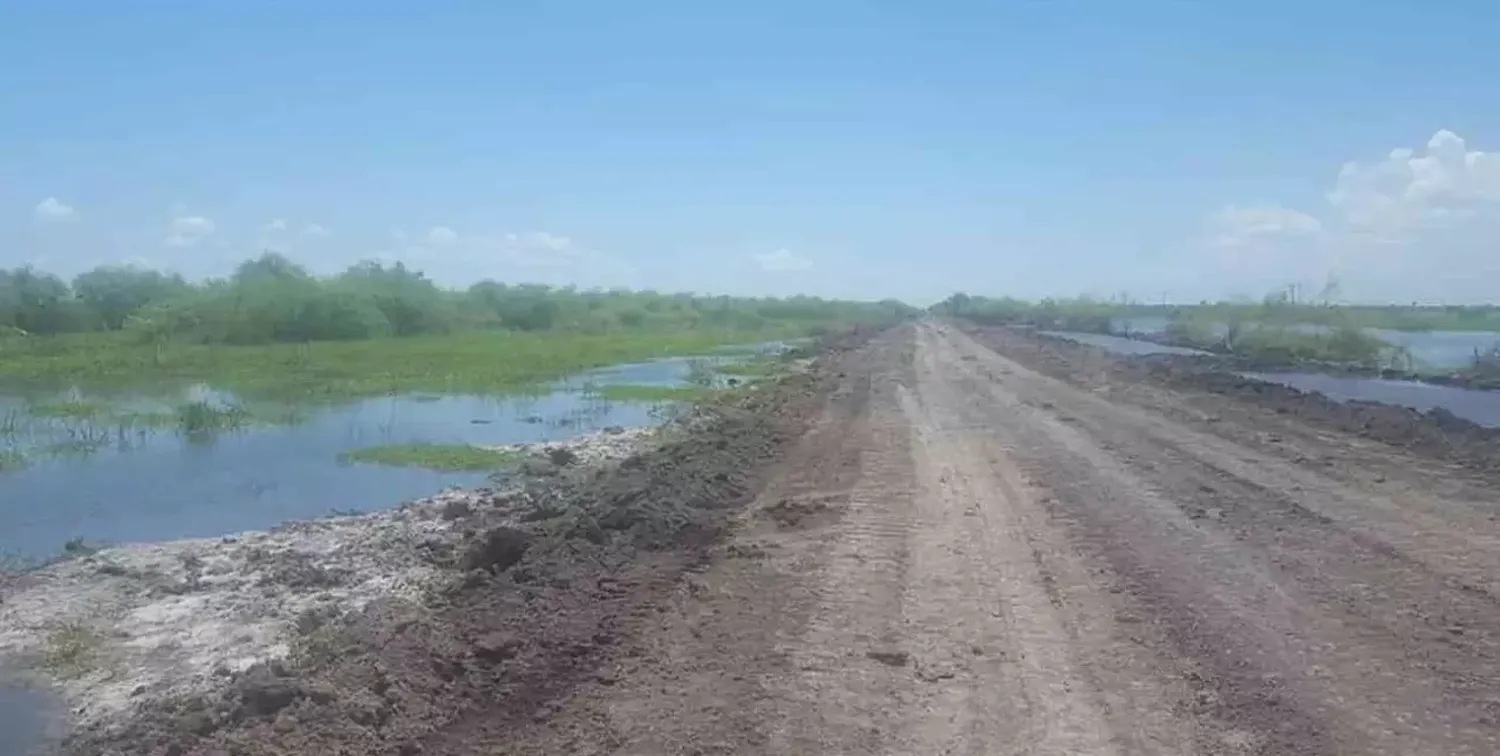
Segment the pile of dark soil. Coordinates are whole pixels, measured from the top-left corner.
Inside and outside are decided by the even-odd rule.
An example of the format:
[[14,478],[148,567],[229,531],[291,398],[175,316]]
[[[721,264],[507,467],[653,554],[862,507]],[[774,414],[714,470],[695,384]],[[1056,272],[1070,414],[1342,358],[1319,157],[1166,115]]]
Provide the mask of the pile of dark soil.
[[549,716],[576,685],[597,678],[619,643],[631,617],[664,600],[683,572],[704,559],[736,508],[752,499],[786,441],[802,434],[843,354],[869,339],[871,331],[826,338],[814,370],[730,395],[664,430],[667,441],[610,469],[571,468],[562,459],[528,482],[517,515],[502,524],[486,524],[462,511],[451,514],[475,529],[446,560],[454,576],[447,590],[421,605],[388,599],[352,616],[303,618],[289,659],[230,674],[220,693],[141,706],[127,727],[115,731],[77,733],[66,748],[71,753],[257,756],[275,754],[425,754],[461,752],[465,743]]

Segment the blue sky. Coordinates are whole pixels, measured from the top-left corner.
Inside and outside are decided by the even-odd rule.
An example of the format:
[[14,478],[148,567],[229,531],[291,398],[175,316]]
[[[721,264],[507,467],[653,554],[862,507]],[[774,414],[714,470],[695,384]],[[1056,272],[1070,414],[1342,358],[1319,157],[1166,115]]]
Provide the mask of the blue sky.
[[135,260],[197,276],[223,274],[238,260],[271,247],[329,273],[362,258],[403,259],[449,284],[487,277],[596,286],[933,300],[953,291],[1028,296],[1087,294],[1183,299],[1259,294],[1290,280],[1317,286],[1333,274],[1350,300],[1491,300],[1500,289],[1500,154],[1500,20],[1500,8],[1479,2],[929,2],[597,2],[21,3],[0,1],[0,266],[30,263],[68,275],[103,262]]

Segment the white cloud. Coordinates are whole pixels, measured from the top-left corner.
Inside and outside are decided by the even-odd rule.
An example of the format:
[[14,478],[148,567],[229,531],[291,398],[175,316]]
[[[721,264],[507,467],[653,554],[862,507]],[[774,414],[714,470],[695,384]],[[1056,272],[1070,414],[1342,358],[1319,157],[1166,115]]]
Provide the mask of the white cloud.
[[458,240],[458,234],[451,229],[445,226],[433,226],[427,233],[425,237],[427,243],[441,246],[453,244]]
[[309,223],[303,228],[301,233],[305,236],[323,238],[327,237],[331,235],[331,231],[322,225],[317,223]]
[[753,256],[755,260],[763,270],[775,272],[783,272],[804,271],[813,267],[813,263],[809,258],[795,254],[787,249],[783,248],[767,253],[757,254]]
[[1272,204],[1227,207],[1210,217],[1208,244],[1222,253],[1201,262],[1195,275],[1200,280],[1222,280],[1226,273],[1244,293],[1293,282],[1318,285],[1329,277],[1338,279],[1349,298],[1367,301],[1494,301],[1493,281],[1500,278],[1500,189],[1500,154],[1471,149],[1462,137],[1446,129],[1438,130],[1421,149],[1394,147],[1373,163],[1345,162],[1327,193],[1325,210],[1311,215]]
[[36,217],[43,220],[59,220],[73,216],[75,211],[73,206],[66,204],[54,197],[49,196],[37,204],[34,209]]
[[1367,165],[1352,161],[1344,164],[1327,198],[1351,228],[1372,233],[1388,240],[1435,226],[1443,226],[1481,215],[1500,216],[1500,154],[1467,149],[1464,139],[1445,128],[1435,133],[1427,143],[1423,154],[1408,148],[1393,149],[1383,161]]
[[533,267],[543,267],[564,266],[573,264],[585,253],[568,237],[542,231],[516,232],[504,234],[495,246],[496,251],[518,265]]
[[603,256],[580,247],[569,237],[544,231],[510,232],[495,234],[459,234],[446,226],[434,226],[413,242],[406,243],[407,234],[393,231],[392,238],[397,242],[397,256],[407,258],[419,265],[443,267],[460,266],[472,272],[517,268],[543,268],[560,269],[572,266],[586,259],[592,262],[603,261]]
[[286,220],[281,218],[271,219],[265,226],[264,230],[269,233],[277,233],[285,231],[287,229],[288,225]]
[[200,216],[180,216],[172,219],[169,225],[168,234],[165,242],[168,246],[181,247],[189,247],[194,246],[207,237],[214,233],[216,226],[210,219]]
[[1321,222],[1307,214],[1275,204],[1262,203],[1248,206],[1227,206],[1209,217],[1213,244],[1220,247],[1241,247],[1269,237],[1314,235],[1322,230]]

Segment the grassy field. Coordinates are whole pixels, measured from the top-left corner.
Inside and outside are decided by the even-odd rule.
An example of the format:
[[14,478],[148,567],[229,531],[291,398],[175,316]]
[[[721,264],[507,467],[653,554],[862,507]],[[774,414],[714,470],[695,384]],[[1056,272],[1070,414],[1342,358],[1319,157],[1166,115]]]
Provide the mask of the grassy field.
[[[692,331],[621,333],[602,335],[559,332],[531,333],[484,331],[454,335],[249,346],[182,345],[142,345],[113,334],[81,334],[8,341],[0,348],[0,385],[43,387],[142,388],[205,383],[248,397],[301,401],[333,400],[394,393],[453,393],[498,394],[521,392],[578,371],[663,356],[705,354],[725,345],[789,335],[754,331]],[[90,412],[92,408],[59,406],[51,410],[61,414]]]

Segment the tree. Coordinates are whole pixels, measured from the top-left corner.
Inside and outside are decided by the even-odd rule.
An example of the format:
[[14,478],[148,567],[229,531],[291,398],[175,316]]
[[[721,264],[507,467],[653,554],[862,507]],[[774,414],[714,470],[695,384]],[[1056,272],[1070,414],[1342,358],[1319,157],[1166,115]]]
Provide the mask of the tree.
[[105,265],[79,275],[73,281],[72,290],[94,323],[108,330],[120,330],[128,318],[146,306],[188,292],[188,284],[179,276],[129,265]]
[[39,272],[28,266],[12,270],[0,270],[0,324],[29,333],[48,334],[76,330],[82,327],[82,312],[67,285],[55,275]]

